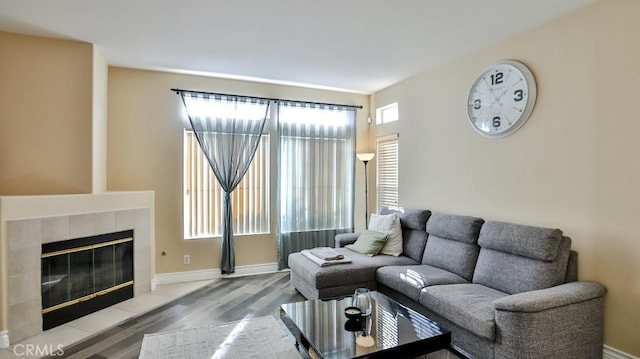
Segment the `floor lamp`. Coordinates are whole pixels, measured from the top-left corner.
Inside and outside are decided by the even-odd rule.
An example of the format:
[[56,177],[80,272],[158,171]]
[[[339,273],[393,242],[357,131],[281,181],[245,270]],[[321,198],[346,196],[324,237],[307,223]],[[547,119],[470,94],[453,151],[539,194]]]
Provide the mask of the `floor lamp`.
[[372,160],[376,154],[372,153],[359,153],[356,155],[358,159],[364,163],[365,169],[364,168],[365,176],[365,229],[368,229],[368,189],[367,166],[368,162]]

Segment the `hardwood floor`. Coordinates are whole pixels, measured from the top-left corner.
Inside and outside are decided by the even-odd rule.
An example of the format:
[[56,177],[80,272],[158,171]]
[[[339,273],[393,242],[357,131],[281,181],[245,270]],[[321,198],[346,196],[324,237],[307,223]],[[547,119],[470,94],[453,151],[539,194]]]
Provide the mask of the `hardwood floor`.
[[92,359],[115,358],[129,359],[138,357],[144,334],[201,326],[213,323],[220,323],[274,314],[280,304],[306,300],[289,283],[289,272],[262,275],[222,279],[150,312],[129,320],[117,326],[84,341],[64,349],[64,355],[54,358]]

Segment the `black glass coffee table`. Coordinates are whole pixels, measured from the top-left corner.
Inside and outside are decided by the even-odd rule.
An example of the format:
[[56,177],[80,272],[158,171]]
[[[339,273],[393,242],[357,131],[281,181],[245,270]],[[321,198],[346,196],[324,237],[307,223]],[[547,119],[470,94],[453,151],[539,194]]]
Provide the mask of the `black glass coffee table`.
[[293,330],[298,331],[294,335],[307,353],[312,358],[363,358],[414,357],[450,347],[451,333],[447,330],[440,327],[437,323],[421,314],[400,304],[381,293],[371,292],[373,301],[371,317],[355,322],[347,319],[343,310],[351,304],[351,297],[330,301],[315,300],[286,304],[280,307],[281,318]]

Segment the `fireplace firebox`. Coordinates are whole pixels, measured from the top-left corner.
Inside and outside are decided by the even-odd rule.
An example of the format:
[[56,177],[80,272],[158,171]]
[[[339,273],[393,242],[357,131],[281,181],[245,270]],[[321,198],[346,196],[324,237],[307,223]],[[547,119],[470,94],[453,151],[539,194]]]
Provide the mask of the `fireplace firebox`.
[[134,288],[133,247],[133,230],[124,231],[45,244],[42,245],[41,270],[43,331],[52,328],[133,297]]

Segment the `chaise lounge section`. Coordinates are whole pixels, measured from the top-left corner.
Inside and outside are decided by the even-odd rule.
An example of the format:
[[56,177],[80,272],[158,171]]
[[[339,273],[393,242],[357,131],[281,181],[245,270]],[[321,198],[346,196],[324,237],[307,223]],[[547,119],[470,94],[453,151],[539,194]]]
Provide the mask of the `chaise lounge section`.
[[357,240],[358,234],[336,235],[336,250],[352,259],[352,263],[321,268],[296,252],[289,256],[292,283],[305,297],[322,299],[350,295],[358,286],[380,291],[427,315],[452,331],[452,347],[466,356],[482,358],[601,358],[603,353],[603,319],[605,287],[598,283],[577,280],[577,252],[571,250],[571,240],[560,230],[484,220],[480,218],[430,212],[426,210],[404,209],[397,210],[383,209],[382,214],[396,213],[400,219],[403,236],[403,253],[397,257],[382,255],[368,257],[342,247]]
[[299,252],[290,254],[288,258],[288,264],[291,269],[290,281],[296,289],[308,299],[325,299],[352,294],[355,289],[361,287],[377,289],[376,270],[382,267],[391,266],[414,265],[420,263],[427,240],[426,222],[430,215],[430,211],[422,210],[405,210],[401,219],[403,238],[403,254],[397,257],[385,255],[379,255],[371,257],[361,255],[343,247],[356,241],[360,233],[340,234],[336,236],[336,251],[351,259],[353,263],[336,265],[327,267],[319,267]]

